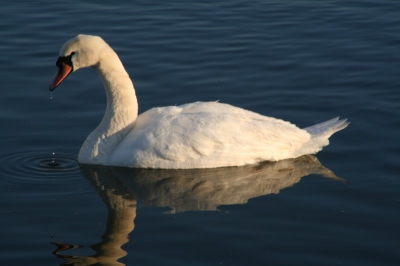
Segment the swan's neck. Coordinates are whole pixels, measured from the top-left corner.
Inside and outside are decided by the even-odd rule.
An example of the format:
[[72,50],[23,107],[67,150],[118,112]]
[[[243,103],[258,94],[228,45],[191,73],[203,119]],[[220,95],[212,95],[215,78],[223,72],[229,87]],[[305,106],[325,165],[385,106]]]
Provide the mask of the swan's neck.
[[99,63],[93,66],[100,77],[103,83],[106,92],[107,100],[107,106],[105,114],[100,124],[88,137],[82,146],[78,157],[79,163],[98,164],[106,164],[113,151],[132,127],[138,115],[138,105],[137,100],[132,82],[129,77],[117,55],[111,48],[107,47],[101,54]]

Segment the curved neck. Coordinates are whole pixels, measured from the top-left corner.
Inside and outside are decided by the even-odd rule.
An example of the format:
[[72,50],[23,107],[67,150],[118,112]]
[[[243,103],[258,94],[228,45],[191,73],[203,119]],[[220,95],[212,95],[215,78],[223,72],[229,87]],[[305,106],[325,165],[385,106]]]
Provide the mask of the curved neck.
[[101,52],[99,62],[93,67],[101,78],[106,92],[107,100],[107,107],[103,118],[100,124],[88,137],[81,148],[78,158],[79,162],[93,164],[107,164],[107,161],[112,154],[112,152],[122,139],[132,127],[138,115],[138,105],[137,100],[132,82],[129,77],[116,53],[109,47]]

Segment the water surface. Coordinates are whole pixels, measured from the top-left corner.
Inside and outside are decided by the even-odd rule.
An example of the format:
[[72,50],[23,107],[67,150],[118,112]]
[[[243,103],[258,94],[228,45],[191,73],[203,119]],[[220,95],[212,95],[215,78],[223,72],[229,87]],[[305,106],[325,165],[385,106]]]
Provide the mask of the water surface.
[[[400,205],[399,152],[400,48],[400,1],[221,1],[217,3],[210,1],[145,1],[110,3],[87,1],[54,2],[42,0],[32,3],[4,4],[0,10],[0,51],[1,105],[0,170],[0,261],[2,265],[87,265],[100,260],[99,264],[153,265],[398,265]],[[55,63],[62,43],[80,33],[100,35],[117,51],[134,83],[139,102],[139,113],[154,107],[198,101],[219,101],[290,121],[302,128],[340,115],[350,120],[352,125],[331,137],[331,144],[317,155],[275,163],[267,163],[255,168],[248,167],[197,171],[161,171],[79,166],[76,159],[81,143],[100,121],[105,109],[105,96],[101,82],[92,69],[80,70],[72,75],[50,96],[48,87],[56,70]]]

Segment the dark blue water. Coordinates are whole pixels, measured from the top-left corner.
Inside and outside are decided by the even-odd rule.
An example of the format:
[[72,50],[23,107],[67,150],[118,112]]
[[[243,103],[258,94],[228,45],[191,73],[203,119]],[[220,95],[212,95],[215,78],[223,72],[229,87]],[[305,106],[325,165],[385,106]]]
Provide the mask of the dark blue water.
[[[400,145],[398,139],[400,132],[400,1],[325,1],[128,1],[109,4],[98,1],[42,1],[2,4],[0,11],[0,107],[0,265],[172,265],[399,265],[400,229]],[[316,156],[258,166],[198,171],[151,171],[79,166],[76,159],[81,143],[100,121],[105,109],[105,95],[100,81],[92,69],[84,69],[73,74],[50,96],[48,87],[56,70],[55,63],[62,43],[80,33],[100,35],[116,50],[134,82],[141,112],[153,107],[200,101],[218,100],[263,114],[284,119],[304,127],[338,116],[350,118],[351,126],[331,137],[331,144]]]

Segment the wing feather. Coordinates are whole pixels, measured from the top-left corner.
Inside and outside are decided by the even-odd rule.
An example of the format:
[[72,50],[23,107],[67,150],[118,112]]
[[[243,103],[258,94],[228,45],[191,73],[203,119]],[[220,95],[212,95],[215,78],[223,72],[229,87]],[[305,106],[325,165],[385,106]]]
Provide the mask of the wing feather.
[[254,163],[264,160],[279,160],[283,158],[287,158],[309,140],[310,134],[285,121],[260,115],[256,113],[229,105],[216,102],[197,102],[190,104],[168,107],[154,108],[140,115],[133,128],[116,149],[112,157],[112,161],[125,162],[127,157],[132,158],[133,162],[128,162],[131,166],[144,167],[152,167],[152,165],[164,165],[170,168],[190,168],[196,159],[196,165],[207,167],[214,167],[230,165],[240,165]]

